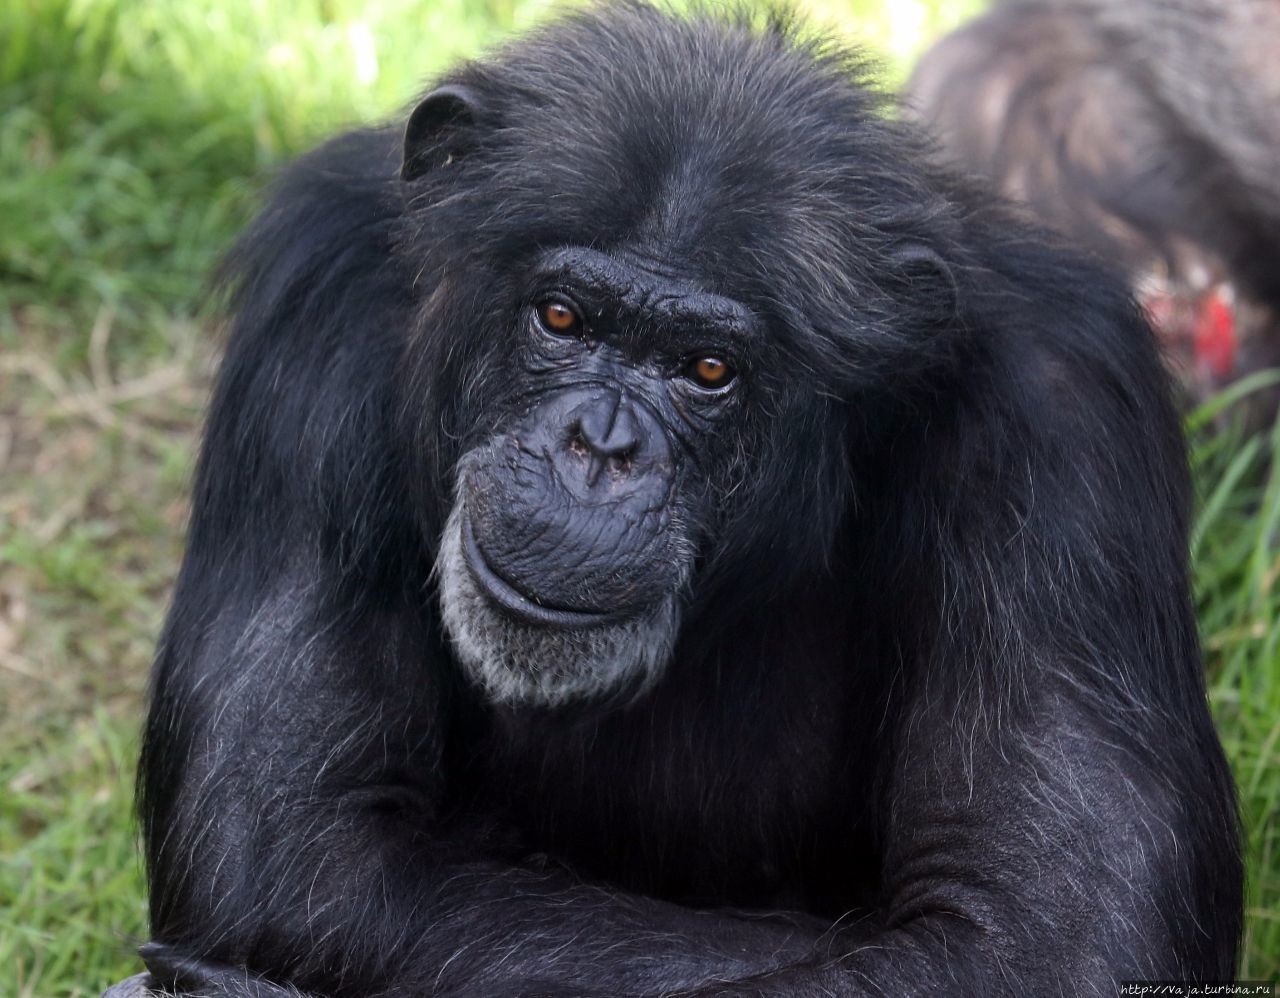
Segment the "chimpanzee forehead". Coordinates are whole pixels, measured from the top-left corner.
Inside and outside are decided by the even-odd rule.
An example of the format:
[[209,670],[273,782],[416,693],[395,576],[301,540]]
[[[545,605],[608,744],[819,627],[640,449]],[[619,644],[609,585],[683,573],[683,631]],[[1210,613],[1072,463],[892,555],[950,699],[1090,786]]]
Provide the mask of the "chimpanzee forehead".
[[656,321],[677,328],[714,328],[721,337],[743,340],[750,339],[757,329],[750,310],[738,301],[700,287],[687,276],[687,271],[666,260],[654,258],[651,254],[620,248],[608,253],[580,246],[554,248],[541,254],[534,267],[534,282],[540,288],[560,288],[570,293],[588,311],[600,310],[635,319]]
[[790,189],[851,169],[860,161],[858,132],[879,113],[880,99],[862,85],[866,73],[856,53],[813,44],[802,36],[779,27],[761,28],[733,16],[672,17],[653,10],[623,5],[554,21],[506,49],[482,70],[476,88],[493,87],[502,125],[497,141],[543,172],[543,179],[572,192],[574,175],[589,180],[588,189],[615,188],[612,193],[650,193],[674,216],[703,201],[708,186],[717,187],[738,210],[752,210]]

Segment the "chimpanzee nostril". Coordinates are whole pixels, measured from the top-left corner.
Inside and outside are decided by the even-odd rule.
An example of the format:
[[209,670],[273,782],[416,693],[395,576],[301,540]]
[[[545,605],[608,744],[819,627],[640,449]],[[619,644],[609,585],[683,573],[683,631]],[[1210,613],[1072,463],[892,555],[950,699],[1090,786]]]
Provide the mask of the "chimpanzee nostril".
[[593,453],[582,432],[580,423],[575,423],[570,429],[568,440],[566,446],[569,451],[580,458],[589,458]]

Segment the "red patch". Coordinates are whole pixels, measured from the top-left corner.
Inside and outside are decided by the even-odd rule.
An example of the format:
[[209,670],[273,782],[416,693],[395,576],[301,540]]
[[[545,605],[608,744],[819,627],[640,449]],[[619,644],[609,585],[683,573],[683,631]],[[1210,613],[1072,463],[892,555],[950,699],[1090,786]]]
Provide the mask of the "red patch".
[[1226,288],[1219,284],[1202,296],[1197,304],[1193,338],[1195,356],[1215,378],[1225,379],[1235,370],[1238,344],[1235,325],[1235,318]]

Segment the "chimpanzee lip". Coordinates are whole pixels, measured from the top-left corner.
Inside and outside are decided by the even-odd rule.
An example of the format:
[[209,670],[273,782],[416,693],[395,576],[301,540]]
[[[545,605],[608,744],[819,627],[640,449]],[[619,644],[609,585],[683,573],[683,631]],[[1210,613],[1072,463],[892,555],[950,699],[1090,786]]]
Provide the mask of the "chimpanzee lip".
[[490,566],[475,537],[470,517],[464,516],[462,522],[462,553],[472,576],[485,592],[501,609],[525,622],[560,628],[581,628],[599,626],[617,621],[624,615],[614,612],[563,608],[549,605],[525,594]]

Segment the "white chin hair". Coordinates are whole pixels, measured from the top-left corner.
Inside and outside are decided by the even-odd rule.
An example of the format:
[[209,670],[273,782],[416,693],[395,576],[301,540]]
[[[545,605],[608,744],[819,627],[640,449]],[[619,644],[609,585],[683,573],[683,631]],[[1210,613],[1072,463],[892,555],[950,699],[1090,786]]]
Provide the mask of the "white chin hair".
[[546,627],[518,621],[494,606],[475,581],[462,553],[463,503],[455,502],[443,534],[436,565],[444,623],[458,660],[494,703],[558,706],[569,702],[639,696],[653,684],[670,657],[679,622],[679,612],[674,592],[645,615],[613,624],[580,629]]

